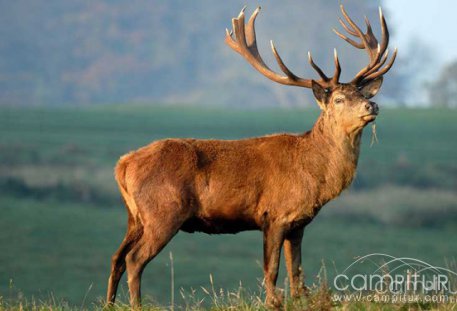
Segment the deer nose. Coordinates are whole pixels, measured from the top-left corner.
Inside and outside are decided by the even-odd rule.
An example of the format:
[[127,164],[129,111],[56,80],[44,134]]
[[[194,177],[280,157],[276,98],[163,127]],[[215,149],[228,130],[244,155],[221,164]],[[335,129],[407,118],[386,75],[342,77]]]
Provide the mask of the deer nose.
[[370,113],[377,114],[379,110],[379,109],[378,105],[374,102],[370,102],[372,101],[368,102],[365,105],[366,110]]
[[373,105],[374,111],[372,111],[376,114],[378,114],[379,110],[379,106],[374,102],[373,101]]

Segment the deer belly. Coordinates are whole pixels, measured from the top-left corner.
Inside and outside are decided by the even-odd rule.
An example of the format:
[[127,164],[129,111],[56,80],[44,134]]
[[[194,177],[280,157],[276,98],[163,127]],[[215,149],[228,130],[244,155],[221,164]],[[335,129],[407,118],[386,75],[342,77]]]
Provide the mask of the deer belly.
[[238,218],[234,219],[224,218],[212,218],[196,217],[192,217],[185,222],[181,227],[181,230],[189,233],[196,232],[202,232],[210,234],[232,234],[237,233],[242,231],[253,230],[258,230],[259,226],[255,222],[248,218]]

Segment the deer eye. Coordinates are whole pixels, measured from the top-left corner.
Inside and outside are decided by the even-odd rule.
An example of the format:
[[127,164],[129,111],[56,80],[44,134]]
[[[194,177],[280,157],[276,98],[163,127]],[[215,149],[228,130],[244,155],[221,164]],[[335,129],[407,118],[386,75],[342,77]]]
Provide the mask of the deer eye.
[[342,104],[344,101],[344,99],[342,98],[337,98],[334,100],[335,104]]

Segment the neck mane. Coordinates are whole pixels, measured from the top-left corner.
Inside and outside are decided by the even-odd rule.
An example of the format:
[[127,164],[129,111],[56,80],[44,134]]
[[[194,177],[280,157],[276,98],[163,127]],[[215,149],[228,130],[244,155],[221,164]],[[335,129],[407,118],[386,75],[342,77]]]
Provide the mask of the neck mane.
[[316,167],[316,174],[322,175],[318,200],[322,205],[337,196],[350,185],[355,175],[359,156],[361,140],[362,128],[350,133],[344,132],[334,121],[330,116],[323,112],[319,117],[312,129],[306,136],[308,140],[307,145],[313,148],[312,152],[317,155],[313,159],[313,166]]
[[334,148],[339,150],[350,159],[354,160],[356,165],[359,155],[363,127],[350,132],[345,132],[340,125],[338,126],[331,116],[324,112],[322,112],[318,118],[311,131],[311,136],[315,139],[319,140],[330,145]]

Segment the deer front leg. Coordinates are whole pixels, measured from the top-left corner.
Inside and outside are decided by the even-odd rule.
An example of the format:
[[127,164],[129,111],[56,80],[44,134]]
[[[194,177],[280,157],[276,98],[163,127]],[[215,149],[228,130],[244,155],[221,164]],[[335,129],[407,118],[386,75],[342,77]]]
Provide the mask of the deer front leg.
[[264,231],[264,272],[266,295],[266,304],[271,306],[278,307],[280,306],[282,301],[281,296],[277,295],[275,288],[278,275],[278,270],[279,266],[281,249],[284,239],[284,229],[272,226],[268,226]]
[[304,229],[300,228],[294,230],[286,235],[284,242],[284,252],[286,264],[287,272],[289,277],[290,283],[290,290],[292,298],[297,298],[305,294],[306,290],[303,279],[303,274],[301,264],[301,245],[303,234]]

